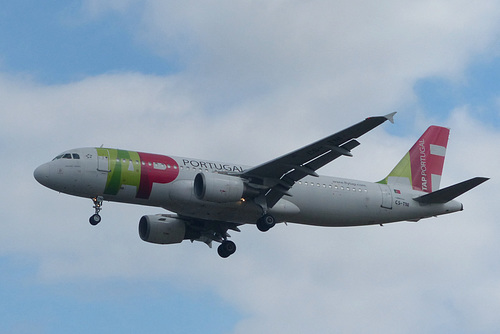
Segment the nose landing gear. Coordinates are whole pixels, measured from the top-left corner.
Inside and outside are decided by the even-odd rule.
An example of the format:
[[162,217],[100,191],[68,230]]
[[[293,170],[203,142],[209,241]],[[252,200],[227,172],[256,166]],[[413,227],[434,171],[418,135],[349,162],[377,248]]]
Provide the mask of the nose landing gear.
[[104,199],[102,196],[99,196],[92,198],[92,200],[94,204],[93,208],[95,209],[95,213],[89,218],[89,223],[94,226],[101,222],[101,217],[99,214],[99,213],[102,209],[102,204]]

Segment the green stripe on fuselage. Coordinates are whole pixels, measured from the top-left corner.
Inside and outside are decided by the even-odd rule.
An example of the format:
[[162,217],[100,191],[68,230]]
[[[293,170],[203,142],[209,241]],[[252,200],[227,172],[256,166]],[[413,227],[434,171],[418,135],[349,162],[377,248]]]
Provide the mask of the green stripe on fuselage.
[[124,185],[135,186],[137,190],[140,183],[141,167],[139,155],[137,152],[113,149],[97,148],[98,156],[105,156],[109,154],[109,168],[110,172],[108,173],[106,185],[104,192],[104,194],[113,195],[117,195],[120,188]]

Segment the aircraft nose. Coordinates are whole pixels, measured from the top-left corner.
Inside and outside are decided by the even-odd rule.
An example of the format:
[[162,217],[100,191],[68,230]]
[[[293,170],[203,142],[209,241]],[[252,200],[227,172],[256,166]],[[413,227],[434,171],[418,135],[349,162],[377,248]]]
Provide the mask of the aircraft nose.
[[47,186],[49,179],[49,168],[48,164],[43,164],[35,169],[34,174],[34,178],[41,184],[45,186]]

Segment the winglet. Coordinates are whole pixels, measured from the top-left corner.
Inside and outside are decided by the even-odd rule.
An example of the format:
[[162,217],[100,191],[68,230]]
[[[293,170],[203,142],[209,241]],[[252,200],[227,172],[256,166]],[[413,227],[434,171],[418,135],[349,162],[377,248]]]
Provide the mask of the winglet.
[[394,124],[394,115],[398,112],[395,112],[388,114],[384,116],[384,117],[392,123]]

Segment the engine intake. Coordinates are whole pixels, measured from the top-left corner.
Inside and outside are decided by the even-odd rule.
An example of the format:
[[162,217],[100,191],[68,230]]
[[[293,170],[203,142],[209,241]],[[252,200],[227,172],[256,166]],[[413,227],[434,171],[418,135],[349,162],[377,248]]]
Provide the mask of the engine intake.
[[166,215],[159,214],[157,215],[146,215],[141,218],[139,224],[139,234],[142,240],[148,242],[158,244],[173,244],[182,242],[184,240],[186,233],[186,225],[183,220]]
[[259,193],[258,192],[248,187],[240,177],[214,173],[199,173],[195,176],[194,183],[194,193],[197,199],[207,201],[221,203],[238,202],[242,197],[256,195]]

